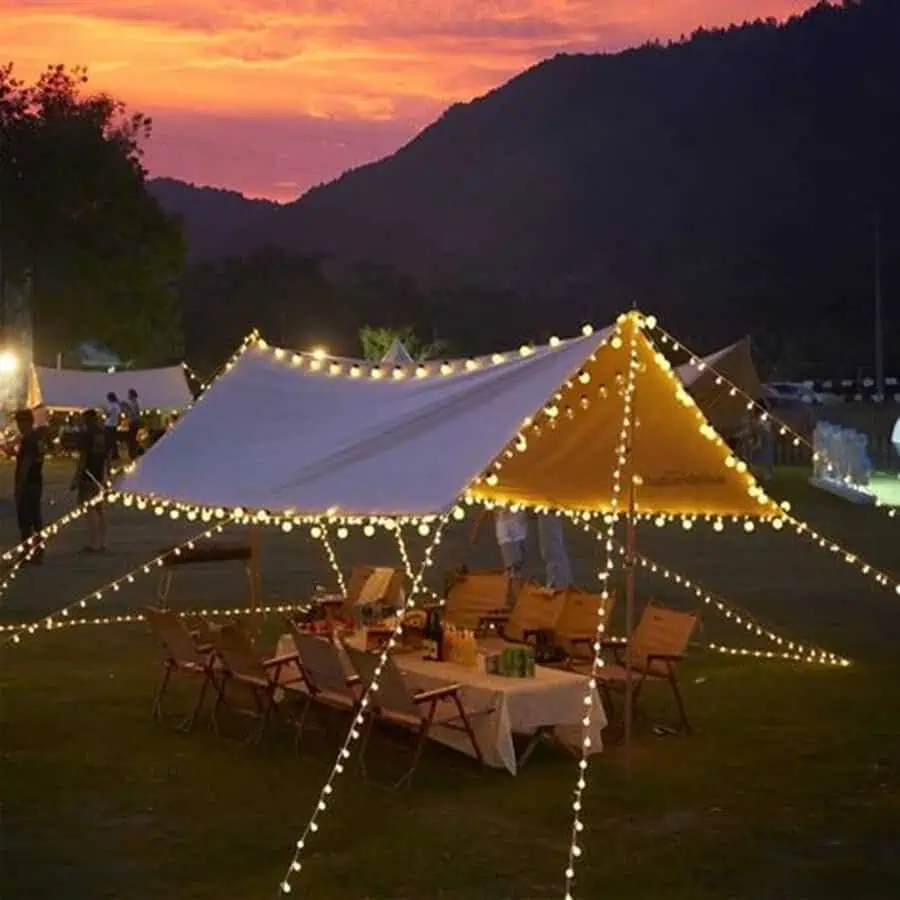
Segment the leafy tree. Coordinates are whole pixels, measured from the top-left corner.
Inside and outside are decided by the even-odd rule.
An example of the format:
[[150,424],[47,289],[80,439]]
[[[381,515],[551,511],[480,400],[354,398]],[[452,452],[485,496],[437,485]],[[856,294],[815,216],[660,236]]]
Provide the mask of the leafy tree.
[[108,95],[85,93],[88,77],[85,69],[51,66],[31,85],[17,78],[12,63],[0,65],[0,287],[28,288],[37,357],[52,357],[83,339],[96,339],[127,357],[142,361],[179,357],[182,349],[181,327],[173,285],[183,266],[184,246],[179,223],[165,213],[147,190],[140,143],[150,135],[151,120]]
[[435,340],[429,343],[421,340],[410,325],[396,328],[366,325],[359,330],[359,339],[365,359],[375,362],[380,361],[387,353],[395,341],[399,341],[415,361],[422,361],[435,358],[447,350],[446,342]]

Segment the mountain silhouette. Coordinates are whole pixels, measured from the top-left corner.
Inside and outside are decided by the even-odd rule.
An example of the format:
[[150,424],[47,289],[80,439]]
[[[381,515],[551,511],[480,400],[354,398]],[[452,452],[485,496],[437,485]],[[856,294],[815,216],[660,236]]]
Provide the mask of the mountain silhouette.
[[[476,330],[506,344],[581,321],[608,322],[617,312],[638,304],[708,350],[752,331],[773,354],[815,367],[856,364],[871,358],[875,241],[879,238],[888,350],[900,346],[897,293],[900,278],[900,4],[894,0],[857,0],[837,6],[822,4],[787,22],[761,21],[719,30],[702,30],[670,46],[649,45],[615,54],[561,55],[537,65],[480,99],[453,106],[394,156],[350,172],[292,202],[229,229],[217,248],[218,255],[258,259],[262,248],[327,260],[331,268],[363,264],[387,267],[411,278],[428,309],[409,312],[455,340]],[[461,306],[446,298],[487,291],[493,300]]]
[[168,177],[160,177],[148,181],[149,190],[167,212],[177,215],[181,220],[187,244],[189,260],[194,261],[218,256],[221,243],[232,233],[251,228],[267,216],[279,209],[279,204],[266,200],[250,199],[235,191],[197,185]]

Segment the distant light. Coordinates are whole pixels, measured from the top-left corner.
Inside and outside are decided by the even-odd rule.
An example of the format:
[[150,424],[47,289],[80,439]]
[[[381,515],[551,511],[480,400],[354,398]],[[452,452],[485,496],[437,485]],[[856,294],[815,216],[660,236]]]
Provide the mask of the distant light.
[[0,352],[0,374],[6,375],[10,375],[16,372],[19,367],[19,360],[16,354],[9,350]]
[[329,355],[327,349],[320,346],[321,347],[316,347],[312,350],[312,354],[314,358],[321,360],[325,359]]
[[109,366],[107,370],[107,374],[115,374],[116,370],[116,366]]

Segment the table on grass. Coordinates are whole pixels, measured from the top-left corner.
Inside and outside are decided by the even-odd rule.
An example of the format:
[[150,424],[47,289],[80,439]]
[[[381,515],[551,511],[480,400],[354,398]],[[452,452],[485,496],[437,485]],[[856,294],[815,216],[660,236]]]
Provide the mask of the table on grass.
[[[534,678],[513,678],[487,674],[481,669],[448,662],[427,661],[418,653],[397,653],[392,657],[413,690],[430,690],[449,684],[461,684],[460,695],[465,708],[472,713],[471,722],[486,764],[516,774],[519,766],[512,735],[533,735],[538,732],[551,733],[557,741],[579,753],[585,730],[582,721],[588,708],[584,702],[588,687],[588,677],[579,674],[536,665]],[[602,752],[602,730],[608,722],[597,690],[593,689],[591,699],[591,724],[587,735],[591,741],[589,754]],[[430,737],[471,757],[473,752],[465,734],[447,727],[433,726]],[[276,655],[281,656],[295,651],[292,635],[283,635],[278,642]],[[488,649],[495,653],[498,645],[493,641]],[[283,678],[293,677],[286,667]]]

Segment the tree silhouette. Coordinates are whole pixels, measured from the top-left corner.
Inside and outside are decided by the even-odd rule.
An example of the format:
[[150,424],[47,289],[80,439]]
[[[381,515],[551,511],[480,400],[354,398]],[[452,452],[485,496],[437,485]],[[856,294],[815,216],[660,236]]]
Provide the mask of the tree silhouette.
[[0,254],[2,258],[2,285],[27,292],[38,358],[51,358],[83,339],[97,339],[127,357],[145,361],[178,358],[182,349],[179,315],[173,286],[183,266],[184,250],[180,227],[147,192],[140,143],[150,135],[151,120],[108,95],[86,93],[88,78],[85,69],[52,65],[31,85],[17,78],[11,63],[0,66]]

